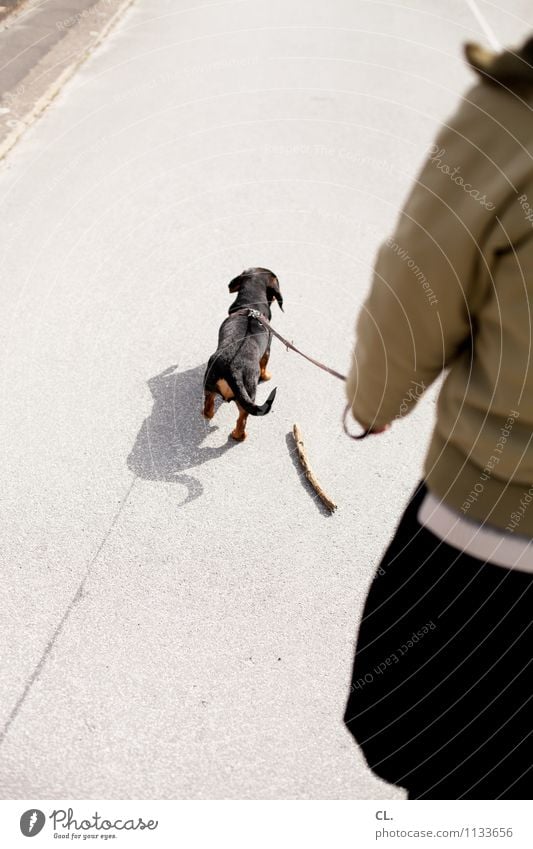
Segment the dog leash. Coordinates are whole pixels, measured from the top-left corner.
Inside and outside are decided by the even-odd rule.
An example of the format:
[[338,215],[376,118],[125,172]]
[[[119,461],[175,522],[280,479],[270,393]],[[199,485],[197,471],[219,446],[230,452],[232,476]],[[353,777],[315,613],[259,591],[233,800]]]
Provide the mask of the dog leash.
[[[260,311],[252,308],[244,308],[229,314],[232,315],[243,315],[256,320],[261,324],[284,344],[286,348],[292,350],[322,370],[331,375],[344,382],[347,380],[346,376],[340,373],[321,362],[309,356],[296,347],[294,344],[286,339],[273,328],[268,320]],[[366,429],[362,434],[354,435],[349,432],[347,425],[347,419],[350,409],[350,404],[348,403],[345,408],[343,415],[343,428],[345,433],[351,438],[355,440],[363,439],[371,433],[371,429]]]
[[342,381],[346,381],[346,376],[338,372],[317,360],[307,355],[286,339],[273,328],[268,320],[264,317],[259,310],[251,309],[242,309],[230,314],[233,315],[246,315],[259,321],[264,326],[285,345],[287,349],[291,349],[321,369]]

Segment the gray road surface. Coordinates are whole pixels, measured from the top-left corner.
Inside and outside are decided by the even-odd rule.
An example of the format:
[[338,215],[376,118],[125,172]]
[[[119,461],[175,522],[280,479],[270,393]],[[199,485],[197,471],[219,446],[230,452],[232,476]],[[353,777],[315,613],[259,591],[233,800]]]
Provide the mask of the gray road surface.
[[[388,231],[434,132],[471,80],[461,58],[461,43],[468,39],[514,41],[532,26],[529,3],[513,0],[502,11],[492,4],[428,0],[283,0],[192,3],[179,0],[139,0],[8,158],[0,171],[2,296],[1,333],[2,570],[0,790],[4,798],[401,798],[402,792],[373,778],[341,723],[358,618],[373,569],[419,473],[435,404],[430,394],[415,414],[382,437],[353,445],[341,433],[342,386],[275,344],[271,367],[279,393],[271,416],[251,422],[246,444],[226,442],[235,418],[233,404],[223,407],[210,426],[200,418],[202,367],[215,346],[217,328],[229,304],[227,281],[247,265],[266,265],[279,274],[287,312],[274,314],[277,328],[340,371],[348,366],[354,316],[364,296],[376,247]],[[316,472],[340,506],[336,516],[325,517],[303,484],[287,437],[294,421],[300,422]]]

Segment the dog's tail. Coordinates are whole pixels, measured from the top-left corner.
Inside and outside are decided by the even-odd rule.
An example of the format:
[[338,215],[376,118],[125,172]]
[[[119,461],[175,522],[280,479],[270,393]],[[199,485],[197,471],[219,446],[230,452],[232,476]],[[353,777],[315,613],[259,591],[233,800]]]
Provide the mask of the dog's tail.
[[263,416],[269,413],[273,403],[277,391],[277,387],[272,390],[264,404],[260,405],[255,404],[251,399],[240,375],[228,380],[228,383],[233,391],[235,399],[242,408],[249,414],[255,416]]

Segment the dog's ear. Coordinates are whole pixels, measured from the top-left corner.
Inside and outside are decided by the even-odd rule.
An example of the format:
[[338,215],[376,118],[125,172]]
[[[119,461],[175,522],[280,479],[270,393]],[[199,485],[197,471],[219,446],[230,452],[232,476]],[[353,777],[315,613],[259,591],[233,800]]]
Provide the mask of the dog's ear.
[[229,284],[228,288],[230,293],[234,293],[238,291],[241,286],[247,278],[246,272],[242,272],[239,276],[235,277]]
[[280,289],[279,282],[276,276],[272,274],[270,281],[267,286],[267,296],[269,303],[272,303],[273,299],[276,299],[281,310],[283,311],[283,298]]

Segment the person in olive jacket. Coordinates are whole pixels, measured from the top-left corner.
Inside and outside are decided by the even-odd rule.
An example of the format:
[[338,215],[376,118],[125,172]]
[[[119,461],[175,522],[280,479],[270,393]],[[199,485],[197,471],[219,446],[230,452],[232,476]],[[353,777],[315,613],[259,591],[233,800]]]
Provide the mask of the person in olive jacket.
[[444,371],[434,431],[425,462],[424,473],[372,582],[360,627],[345,721],[375,774],[408,790],[410,798],[530,798],[533,768],[533,329],[533,37],[518,50],[494,54],[470,43],[465,55],[479,79],[438,135],[392,234],[378,252],[371,290],[358,319],[352,365],[346,386],[351,415],[369,432],[380,432],[413,407],[424,390]]

